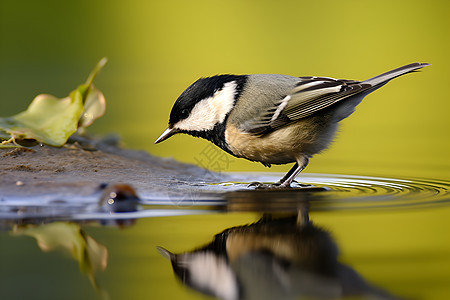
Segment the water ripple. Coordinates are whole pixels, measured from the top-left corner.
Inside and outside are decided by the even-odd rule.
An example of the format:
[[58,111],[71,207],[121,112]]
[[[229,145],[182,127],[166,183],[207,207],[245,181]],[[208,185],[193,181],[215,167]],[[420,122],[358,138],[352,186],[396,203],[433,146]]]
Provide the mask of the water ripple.
[[133,198],[133,204],[129,210],[123,204],[120,209],[105,207],[112,203],[124,204],[119,201],[115,201],[109,196],[107,203],[97,196],[83,201],[44,201],[38,197],[17,201],[4,200],[0,201],[0,219],[7,220],[65,219],[69,220],[94,219],[112,219],[137,218],[186,214],[194,214],[213,213],[219,211],[285,212],[294,212],[307,206],[310,211],[324,211],[356,209],[396,209],[433,207],[450,204],[450,181],[439,180],[372,177],[348,175],[320,174],[302,174],[298,179],[302,184],[295,188],[287,189],[256,189],[248,188],[248,183],[257,178],[270,182],[274,182],[278,174],[233,174],[234,178],[245,179],[232,182],[223,182],[215,184],[200,183],[193,185],[184,184],[176,187],[180,192],[165,197],[150,195],[139,195],[141,198]]
[[[388,208],[421,207],[450,204],[450,182],[441,180],[409,179],[391,178],[325,174],[305,174],[297,179],[305,184],[315,187],[315,189],[305,188],[297,188],[292,190],[287,194],[280,190],[279,195],[283,200],[283,205],[288,209],[287,203],[290,198],[293,207],[295,207],[295,202],[304,201],[310,202],[311,210],[361,209]],[[260,203],[264,203],[271,199],[276,202],[276,194],[256,191],[237,191],[230,194],[229,201],[236,204],[243,203],[254,208]],[[253,201],[255,205],[250,205]]]

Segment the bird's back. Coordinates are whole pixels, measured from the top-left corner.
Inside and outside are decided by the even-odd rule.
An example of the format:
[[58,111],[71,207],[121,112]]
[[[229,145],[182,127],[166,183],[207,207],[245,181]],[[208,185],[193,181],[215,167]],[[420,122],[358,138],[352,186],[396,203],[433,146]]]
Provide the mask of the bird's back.
[[231,112],[228,121],[236,125],[240,128],[244,129],[247,122],[250,122],[266,112],[267,108],[273,106],[282,99],[300,82],[300,78],[287,75],[273,74],[253,74],[248,76],[247,83],[242,93],[235,106]]

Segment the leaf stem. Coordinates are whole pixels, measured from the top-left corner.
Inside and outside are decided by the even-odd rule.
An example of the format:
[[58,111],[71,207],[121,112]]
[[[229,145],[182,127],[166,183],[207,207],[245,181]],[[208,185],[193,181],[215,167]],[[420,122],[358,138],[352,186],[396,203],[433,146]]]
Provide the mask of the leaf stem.
[[89,75],[87,80],[85,84],[89,87],[90,87],[95,77],[103,67],[104,67],[108,60],[107,57],[103,57],[97,64],[90,74]]

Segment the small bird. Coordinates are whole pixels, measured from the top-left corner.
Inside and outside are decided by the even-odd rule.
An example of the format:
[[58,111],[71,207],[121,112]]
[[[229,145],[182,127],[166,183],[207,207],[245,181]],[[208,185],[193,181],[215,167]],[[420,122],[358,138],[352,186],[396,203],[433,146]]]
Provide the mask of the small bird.
[[218,75],[199,79],[191,85],[178,97],[171,110],[168,127],[154,143],[159,143],[178,133],[183,133],[208,140],[233,156],[259,162],[269,167],[273,164],[296,163],[285,176],[269,187],[289,187],[296,177],[307,165],[310,158],[328,147],[336,133],[338,122],[346,118],[354,112],[355,108],[365,96],[386,84],[392,79],[430,65],[426,63],[411,63],[364,81],[349,80],[312,76],[296,77],[278,74]]

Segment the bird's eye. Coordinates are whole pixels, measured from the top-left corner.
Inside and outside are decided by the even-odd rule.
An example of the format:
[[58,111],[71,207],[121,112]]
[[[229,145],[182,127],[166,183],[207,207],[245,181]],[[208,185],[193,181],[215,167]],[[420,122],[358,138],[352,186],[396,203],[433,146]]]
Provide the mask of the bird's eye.
[[187,118],[189,114],[187,109],[183,109],[182,111],[181,109],[180,115],[181,119],[183,119]]

